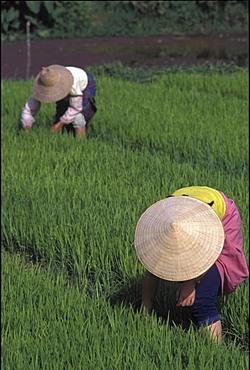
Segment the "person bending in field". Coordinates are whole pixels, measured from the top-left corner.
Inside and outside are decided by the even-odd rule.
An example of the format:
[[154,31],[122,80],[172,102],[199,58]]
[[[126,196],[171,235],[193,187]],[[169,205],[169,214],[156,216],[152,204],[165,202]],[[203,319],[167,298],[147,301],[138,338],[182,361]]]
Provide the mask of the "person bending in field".
[[33,86],[33,92],[22,111],[21,123],[24,130],[29,132],[35,119],[34,118],[40,108],[41,102],[48,103],[52,103],[56,102],[56,113],[54,119],[54,124],[51,130],[52,133],[59,131],[61,127],[63,132],[65,128],[69,132],[73,132],[74,136],[82,137],[86,135],[86,129],[88,124],[97,110],[95,101],[96,83],[91,74],[87,73],[82,69],[74,67],[66,67],[59,65],[51,65],[47,67],[43,67],[41,72],[36,77]]
[[234,201],[225,196],[223,192],[204,186],[193,186],[178,189],[171,196],[157,202],[148,208],[142,215],[138,222],[135,233],[135,247],[139,259],[146,269],[142,290],[142,307],[146,309],[150,316],[152,312],[153,302],[158,286],[159,278],[180,283],[176,293],[177,306],[189,306],[194,320],[204,335],[204,328],[210,330],[211,337],[217,340],[222,339],[222,329],[220,315],[216,307],[216,297],[234,292],[237,286],[249,276],[248,268],[243,252],[243,242],[240,215]]

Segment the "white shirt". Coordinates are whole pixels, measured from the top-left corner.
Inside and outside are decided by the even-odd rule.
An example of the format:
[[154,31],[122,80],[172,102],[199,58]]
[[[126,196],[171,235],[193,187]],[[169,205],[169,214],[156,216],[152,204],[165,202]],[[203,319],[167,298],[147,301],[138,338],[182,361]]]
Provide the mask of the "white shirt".
[[74,81],[71,89],[69,95],[74,96],[82,96],[82,91],[86,88],[88,83],[88,79],[87,75],[85,71],[79,68],[73,67],[65,67],[72,73],[74,80]]

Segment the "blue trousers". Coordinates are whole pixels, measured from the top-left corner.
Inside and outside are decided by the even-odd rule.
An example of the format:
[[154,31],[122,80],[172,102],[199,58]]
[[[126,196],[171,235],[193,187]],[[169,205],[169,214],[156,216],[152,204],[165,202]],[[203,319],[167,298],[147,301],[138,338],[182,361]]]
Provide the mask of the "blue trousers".
[[195,302],[190,308],[191,313],[196,323],[199,327],[203,327],[208,326],[220,320],[220,316],[217,309],[216,304],[216,298],[220,287],[221,281],[219,273],[215,263],[208,271],[201,280],[201,281],[196,287],[196,291]]

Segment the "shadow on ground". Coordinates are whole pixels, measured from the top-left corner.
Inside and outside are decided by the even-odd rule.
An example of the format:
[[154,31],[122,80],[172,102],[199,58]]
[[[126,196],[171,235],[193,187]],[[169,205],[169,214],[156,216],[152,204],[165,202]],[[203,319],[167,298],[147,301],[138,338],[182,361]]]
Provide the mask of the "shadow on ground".
[[[160,281],[159,287],[153,307],[153,314],[164,324],[168,323],[168,325],[173,326],[180,325],[184,330],[188,330],[188,329],[192,323],[194,324],[188,307],[177,307],[175,299],[175,292],[178,285],[179,284],[166,281]],[[128,307],[132,307],[135,313],[141,312],[141,294],[143,277],[136,279],[131,279],[125,284],[117,291],[108,298],[112,307],[117,307],[123,306]]]

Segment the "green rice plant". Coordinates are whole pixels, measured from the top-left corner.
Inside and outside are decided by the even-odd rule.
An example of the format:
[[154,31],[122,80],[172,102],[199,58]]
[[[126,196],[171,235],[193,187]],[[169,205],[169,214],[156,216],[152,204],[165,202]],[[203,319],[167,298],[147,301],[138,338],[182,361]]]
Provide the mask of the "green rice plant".
[[190,369],[199,368],[206,369],[213,368],[226,370],[229,365],[233,368],[246,369],[248,365],[248,355],[244,352],[240,352],[235,343],[218,345],[207,338],[202,339],[200,335],[192,326],[183,334],[183,329],[179,326],[158,320],[155,316],[147,319],[142,317],[139,312],[135,313],[132,306],[116,306],[112,307],[108,299],[103,295],[96,298],[90,297],[86,291],[80,292],[77,287],[71,285],[60,271],[54,271],[49,267],[45,269],[38,265],[25,261],[17,255],[11,256],[3,252],[2,257],[2,280],[3,284],[1,305],[2,313],[2,366],[6,369],[35,369],[39,368],[48,369],[117,369],[121,368],[128,369]]
[[98,111],[90,124],[87,139],[79,140],[70,135],[59,133],[51,136],[49,129],[53,123],[55,104],[43,104],[30,133],[18,131],[17,127],[22,108],[32,89],[32,81],[2,81],[2,234],[2,347],[2,364],[5,369],[63,369],[195,369],[210,369],[247,368],[248,300],[248,280],[239,286],[236,292],[219,300],[225,338],[223,346],[214,345],[208,338],[203,340],[190,321],[188,310],[176,308],[174,297],[176,283],[162,282],[156,298],[155,313],[150,319],[143,319],[139,310],[144,269],[137,258],[133,243],[135,228],[140,215],[154,202],[167,196],[180,187],[192,185],[206,185],[222,191],[236,202],[242,217],[245,256],[248,260],[248,113],[247,71],[225,76],[198,76],[194,74],[169,74],[147,84],[141,84],[103,76],[98,79],[97,101]]

